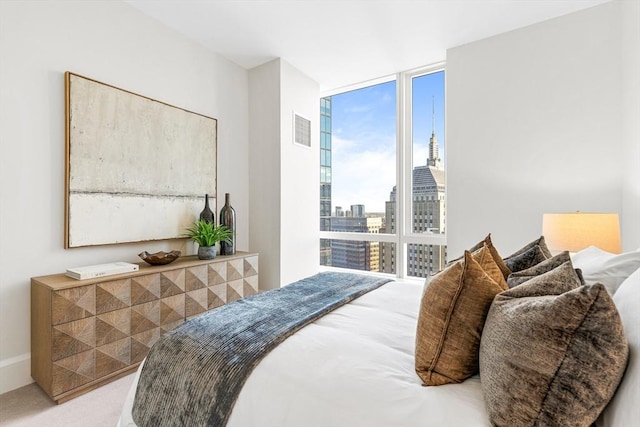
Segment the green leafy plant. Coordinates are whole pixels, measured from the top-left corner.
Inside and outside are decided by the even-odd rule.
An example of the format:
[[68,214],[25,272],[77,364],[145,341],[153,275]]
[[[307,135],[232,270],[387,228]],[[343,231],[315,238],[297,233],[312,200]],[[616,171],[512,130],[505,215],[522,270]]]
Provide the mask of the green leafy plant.
[[228,243],[232,243],[233,232],[228,227],[223,225],[216,227],[214,224],[204,220],[197,220],[192,226],[186,229],[186,234],[183,236],[190,238],[202,247],[209,247],[214,245],[218,242],[223,241]]

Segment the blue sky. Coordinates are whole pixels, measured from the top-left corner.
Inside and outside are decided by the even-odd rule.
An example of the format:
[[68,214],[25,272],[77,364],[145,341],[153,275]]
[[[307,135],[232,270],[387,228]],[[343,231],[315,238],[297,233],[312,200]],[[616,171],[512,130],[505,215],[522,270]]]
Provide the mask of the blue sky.
[[[385,201],[389,200],[389,195],[396,181],[396,86],[395,81],[381,84],[332,96],[332,205],[348,209],[353,204],[364,204],[367,212],[384,212]],[[435,96],[435,127],[440,147],[440,158],[444,160],[444,71],[414,78],[413,97],[414,101],[413,114],[414,165],[424,165],[428,156],[428,147],[432,126],[432,97]]]

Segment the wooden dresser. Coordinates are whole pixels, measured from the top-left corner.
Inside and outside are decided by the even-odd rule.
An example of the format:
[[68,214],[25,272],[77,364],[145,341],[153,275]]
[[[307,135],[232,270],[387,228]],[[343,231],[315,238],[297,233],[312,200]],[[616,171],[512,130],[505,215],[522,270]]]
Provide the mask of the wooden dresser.
[[240,252],[231,256],[219,256],[212,260],[198,260],[196,256],[182,257],[166,266],[150,266],[140,262],[140,271],[86,280],[76,280],[60,274],[31,278],[31,376],[56,403],[61,403],[134,371],[160,336],[190,318],[234,300],[257,293],[258,289],[258,254]]

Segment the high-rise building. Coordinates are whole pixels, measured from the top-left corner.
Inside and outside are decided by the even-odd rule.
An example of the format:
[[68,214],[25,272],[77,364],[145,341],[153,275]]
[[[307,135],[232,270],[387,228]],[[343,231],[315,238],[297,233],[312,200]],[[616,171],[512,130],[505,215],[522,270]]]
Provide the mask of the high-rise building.
[[[321,121],[320,136],[320,231],[327,231],[331,230],[331,189],[332,183],[331,150],[332,143],[331,132],[331,97],[327,97],[320,100],[320,117]],[[326,239],[321,239],[320,244],[320,265],[332,265],[330,240]]]
[[[429,156],[425,165],[415,167],[412,172],[412,225],[414,233],[428,233],[437,234],[444,233],[446,228],[445,213],[445,173],[442,167],[438,152],[438,143],[435,131],[435,121],[433,121],[432,133],[429,144]],[[410,276],[425,277],[442,269],[446,261],[446,247],[437,245],[407,244],[407,274]],[[382,250],[382,272],[392,273],[396,271],[396,260],[395,245],[384,242]],[[396,215],[396,187],[394,186],[385,207],[387,233],[395,233]]]
[[356,205],[351,205],[351,213],[353,217],[364,217],[365,215],[365,210],[364,205],[360,204]]
[[[337,267],[370,271],[380,271],[380,242],[356,241],[341,240],[335,239],[330,241],[331,256],[332,266]],[[347,211],[350,215],[337,216],[331,217],[331,231],[369,233],[379,233],[382,226],[382,217],[366,217],[365,212],[364,205],[352,205],[351,211]]]

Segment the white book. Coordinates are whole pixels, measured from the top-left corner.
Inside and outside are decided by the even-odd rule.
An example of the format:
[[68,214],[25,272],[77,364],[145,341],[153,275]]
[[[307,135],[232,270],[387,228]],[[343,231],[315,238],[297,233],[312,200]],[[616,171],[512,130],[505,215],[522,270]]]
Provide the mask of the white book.
[[110,263],[87,266],[72,268],[67,269],[65,275],[72,278],[80,280],[113,275],[137,271],[139,270],[139,265],[125,262],[113,262],[115,263]]

